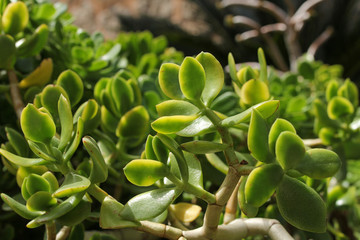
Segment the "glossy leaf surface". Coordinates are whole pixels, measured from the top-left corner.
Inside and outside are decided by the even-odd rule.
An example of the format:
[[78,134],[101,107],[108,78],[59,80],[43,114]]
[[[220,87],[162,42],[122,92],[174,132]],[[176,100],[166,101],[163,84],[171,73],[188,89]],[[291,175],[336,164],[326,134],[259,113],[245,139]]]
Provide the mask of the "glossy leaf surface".
[[182,63],[180,67],[179,74],[179,81],[181,90],[184,95],[187,99],[194,100],[200,100],[203,91],[205,86],[206,76],[205,71],[202,65],[194,58],[190,57],[186,57]]
[[153,184],[167,175],[167,166],[161,162],[153,160],[145,159],[135,159],[137,160],[133,160],[124,167],[124,171],[125,175],[130,182],[136,185],[141,186],[149,186]]
[[61,73],[58,78],[56,83],[57,85],[62,87],[66,92],[68,96],[70,102],[72,106],[76,105],[81,99],[83,95],[84,88],[83,83],[79,75],[75,72],[71,70],[66,70]]
[[53,72],[53,62],[51,58],[48,58],[43,60],[37,68],[26,77],[19,82],[19,88],[27,88],[33,86],[42,86],[49,82],[51,78],[51,76]]
[[179,100],[184,98],[184,96],[180,88],[179,79],[179,73],[180,67],[177,65],[173,63],[165,63],[160,67],[159,74],[159,82],[161,89],[165,94],[167,96],[172,99],[176,99]]
[[195,140],[195,141],[188,142],[181,144],[181,147],[186,151],[196,154],[203,154],[219,152],[225,150],[229,146],[224,144],[206,141],[199,140]]
[[71,173],[67,173],[69,174],[65,175],[65,179],[61,186],[53,193],[54,198],[55,197],[60,198],[72,195],[76,193],[84,191],[89,187],[91,182],[86,178],[78,174]]
[[202,210],[200,206],[193,204],[182,202],[179,203],[170,205],[170,210],[175,216],[178,219],[182,222],[187,223],[193,222],[200,214],[201,210]]
[[175,133],[180,131],[182,130],[191,124],[198,116],[196,115],[187,116],[183,115],[177,115],[173,116],[167,116],[161,117],[154,121],[151,125],[154,130],[160,133],[167,134]]
[[305,154],[305,146],[301,138],[293,132],[285,131],[280,134],[276,142],[275,150],[277,159],[284,170],[288,170],[293,168],[304,158]]
[[279,118],[275,120],[275,121],[271,127],[270,129],[268,143],[269,141],[269,148],[271,152],[271,153],[275,154],[275,145],[279,135],[284,131],[289,131],[295,133],[296,133],[296,129],[294,127],[290,122],[284,119]]
[[2,27],[5,32],[13,36],[22,31],[27,26],[29,19],[29,13],[27,8],[24,2],[17,1],[19,2],[15,2],[8,4],[4,11],[2,15]]
[[161,102],[160,104],[156,105],[156,109],[160,117],[161,116],[165,116],[182,115],[193,115],[199,112],[198,108],[192,104],[186,101],[178,100],[169,100],[167,101]]

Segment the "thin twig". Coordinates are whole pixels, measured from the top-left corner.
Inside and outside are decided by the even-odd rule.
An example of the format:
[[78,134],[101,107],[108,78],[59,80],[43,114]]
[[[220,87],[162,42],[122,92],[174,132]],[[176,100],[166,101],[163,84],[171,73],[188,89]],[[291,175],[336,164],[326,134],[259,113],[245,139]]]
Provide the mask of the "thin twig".
[[24,106],[24,105],[18,86],[18,79],[17,77],[14,69],[8,69],[7,72],[9,78],[10,92],[14,110],[15,110],[18,119],[20,119],[22,110],[23,110]]
[[315,40],[310,46],[308,49],[307,53],[312,56],[316,56],[315,55],[320,46],[330,38],[334,31],[334,28],[331,26],[330,26],[326,28],[324,32],[316,39]]
[[296,23],[305,21],[307,18],[307,13],[314,7],[318,4],[324,1],[325,0],[307,0],[302,4],[291,18],[290,22],[292,23]]
[[54,221],[50,221],[50,222],[45,223],[46,229],[47,240],[56,240],[56,228],[55,223]]
[[318,139],[304,139],[303,141],[306,146],[311,147],[322,145],[323,145],[323,143],[321,139],[317,138]]

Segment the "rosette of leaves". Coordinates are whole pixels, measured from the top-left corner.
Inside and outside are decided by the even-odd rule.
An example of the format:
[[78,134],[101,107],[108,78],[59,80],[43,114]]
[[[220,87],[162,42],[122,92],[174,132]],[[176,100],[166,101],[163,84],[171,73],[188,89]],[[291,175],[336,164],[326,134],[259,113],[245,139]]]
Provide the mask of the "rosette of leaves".
[[316,191],[304,183],[298,178],[304,175],[313,179],[321,179],[333,176],[340,168],[341,162],[337,154],[329,150],[323,149],[312,149],[306,150],[305,146],[301,138],[296,134],[296,130],[291,123],[284,119],[278,118],[270,127],[267,121],[259,111],[253,109],[251,117],[248,134],[248,147],[253,157],[259,161],[258,167],[254,169],[246,179],[243,179],[244,183],[240,199],[240,206],[243,206],[244,214],[256,214],[256,209],[263,205],[276,192],[277,205],[282,216],[287,222],[300,229],[312,232],[325,232],[326,228],[326,206],[323,200]]
[[230,75],[232,80],[235,91],[240,97],[240,105],[247,108],[270,99],[270,94],[268,85],[268,81],[267,66],[266,61],[263,50],[260,47],[258,51],[258,56],[260,67],[260,71],[255,70],[249,66],[244,66],[237,72],[233,56],[230,53],[228,57]]

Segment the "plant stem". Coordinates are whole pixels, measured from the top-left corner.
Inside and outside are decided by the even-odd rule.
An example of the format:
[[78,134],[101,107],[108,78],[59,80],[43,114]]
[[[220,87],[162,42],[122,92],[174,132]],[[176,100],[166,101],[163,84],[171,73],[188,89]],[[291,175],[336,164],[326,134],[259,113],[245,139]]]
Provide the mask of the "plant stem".
[[234,220],[235,220],[238,207],[238,192],[240,184],[240,182],[239,180],[231,196],[226,205],[224,217],[224,224],[228,224]]
[[15,111],[18,118],[20,120],[22,109],[23,111],[24,105],[18,86],[18,79],[17,77],[14,69],[8,69],[7,72],[9,79],[10,90],[11,98],[13,103],[13,107]]
[[47,240],[56,240],[56,228],[55,223],[54,221],[50,221],[45,224],[46,226],[46,228]]
[[72,227],[68,226],[63,226],[65,227],[62,227],[60,231],[56,234],[56,240],[66,240],[69,235],[71,231]]
[[91,195],[101,203],[102,203],[104,199],[108,196],[110,195],[103,190],[97,185],[95,184],[91,184],[87,190],[87,192]]
[[147,221],[140,221],[141,226],[137,227],[136,229],[141,231],[146,232],[151,234],[162,238],[166,238],[172,240],[178,240],[182,235],[182,230],[164,224]]

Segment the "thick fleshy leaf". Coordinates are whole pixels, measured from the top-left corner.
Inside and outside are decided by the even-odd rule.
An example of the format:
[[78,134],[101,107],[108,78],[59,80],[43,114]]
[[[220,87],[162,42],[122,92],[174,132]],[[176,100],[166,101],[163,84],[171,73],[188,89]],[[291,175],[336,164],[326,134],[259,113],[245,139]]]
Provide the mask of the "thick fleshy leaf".
[[62,95],[61,95],[58,102],[58,108],[61,127],[61,131],[60,140],[58,147],[60,151],[64,149],[70,141],[73,129],[73,120],[71,108],[69,101]]
[[161,116],[165,116],[182,115],[193,115],[197,114],[200,110],[197,107],[190,103],[186,101],[178,100],[170,100],[162,102],[160,104],[156,105],[156,109],[160,117]]
[[179,81],[181,90],[184,95],[187,99],[194,100],[200,100],[203,90],[204,90],[206,77],[205,71],[202,65],[194,58],[190,57],[186,57],[182,63],[180,67],[179,74]]
[[153,159],[158,159],[160,162],[165,163],[166,163],[169,155],[169,151],[168,150],[165,146],[161,141],[158,136],[154,136],[152,141],[151,144],[152,144],[152,148],[156,157],[156,158]]
[[145,136],[149,131],[149,125],[150,117],[147,111],[144,106],[140,105],[135,107],[124,114],[120,120],[119,124],[116,130],[116,132],[117,136],[128,137],[137,137],[137,138],[141,137],[141,138]]
[[57,201],[58,200],[50,195],[52,194],[46,191],[39,191],[34,194],[27,200],[26,207],[31,211],[45,211],[52,207],[52,206],[56,205]]
[[14,36],[18,33],[24,30],[24,29],[27,25],[29,20],[29,13],[27,8],[24,2],[18,1],[19,2],[15,2],[8,4],[4,11],[2,15],[2,28],[4,32]]
[[81,223],[90,215],[91,211],[91,204],[88,200],[84,200],[85,196],[75,208],[70,211],[64,215],[56,219],[56,221],[65,226],[74,226]]
[[29,152],[29,147],[26,140],[20,133],[13,129],[9,127],[5,127],[6,134],[7,138],[11,145],[14,149],[18,155],[25,157],[28,156]]
[[101,103],[102,103],[101,100],[101,92],[104,91],[105,91],[107,84],[109,84],[110,81],[111,83],[111,78],[110,78],[102,77],[104,78],[100,78],[95,85],[94,90],[94,96],[97,101]]
[[202,95],[202,99],[204,103],[208,106],[217,95],[218,95],[224,84],[224,74],[223,69],[221,65],[217,59],[211,54],[206,52],[202,52],[196,56],[196,60],[198,60],[203,67],[204,68],[206,77],[204,91],[203,89]]
[[161,89],[168,98],[180,100],[179,99],[184,99],[184,96],[180,88],[179,79],[179,72],[180,68],[181,67],[176,64],[172,63],[165,63],[161,65],[159,72],[159,84]]
[[198,116],[196,115],[187,116],[183,115],[176,115],[172,116],[167,116],[161,117],[154,121],[151,125],[154,130],[160,133],[167,134],[175,133],[180,131],[182,130],[191,124]]
[[279,210],[281,214],[287,222],[298,228],[302,230],[313,232],[324,232],[326,229],[326,208],[325,204],[317,192],[297,179],[292,178],[285,175],[279,185],[276,191],[276,197]]
[[55,124],[50,115],[41,111],[31,104],[28,104],[23,110],[21,116],[20,122],[22,130],[26,138],[32,141],[36,142],[49,143],[55,134],[56,130]]
[[314,125],[314,129],[317,134],[319,132],[321,128],[326,127],[330,127],[335,128],[339,127],[339,123],[335,120],[329,118],[327,111],[326,106],[321,100],[317,99],[315,99],[313,103],[314,109],[314,113],[316,117],[316,121]]
[[220,123],[224,126],[229,127],[242,123],[250,122],[249,121],[251,117],[251,114],[253,110],[254,109],[258,110],[265,119],[269,118],[271,116],[276,112],[279,107],[279,103],[280,104],[279,100],[268,100],[270,101],[263,102],[256,105],[238,114],[231,117],[226,118]]
[[181,147],[186,151],[196,154],[202,154],[213,153],[223,151],[227,148],[228,148],[228,145],[224,144],[206,141],[199,140],[195,140],[195,141],[188,142],[181,144]]
[[101,106],[101,126],[106,130],[110,132],[114,132],[115,133],[117,127],[119,122],[119,119],[114,116],[105,106]]
[[153,160],[145,159],[135,159],[137,160],[133,160],[124,167],[124,171],[125,175],[130,182],[136,185],[141,186],[149,186],[153,184],[157,181],[163,178],[167,175],[168,171],[167,166],[161,162]]
[[269,153],[268,138],[269,129],[266,121],[259,111],[255,109],[253,109],[249,126],[248,137],[248,147],[250,151],[252,156],[259,161],[268,163],[272,161],[273,161],[273,159],[270,152]]
[[108,195],[103,201],[101,206],[100,213],[100,217],[99,224],[101,228],[106,229],[117,229],[129,227],[135,227],[139,225],[140,224],[136,221],[132,221],[126,220],[120,216],[120,213],[124,207],[124,205],[123,205]]
[[293,168],[304,158],[305,154],[305,146],[302,140],[299,136],[294,133],[289,131],[285,131],[280,134],[276,142],[275,149],[276,157],[278,161],[284,170],[288,170]]
[[336,96],[337,97],[333,97],[329,103],[328,102],[327,112],[330,119],[334,119],[335,120],[343,118],[350,115],[354,113],[354,107],[350,101],[344,97]]
[[122,114],[123,114],[129,110],[134,100],[134,93],[132,89],[130,84],[122,78],[121,77],[117,77],[112,80],[111,87],[111,95],[114,102],[116,106],[117,111]]
[[338,95],[346,98],[352,103],[354,107],[357,107],[359,102],[358,96],[359,97],[358,89],[355,83],[350,80],[351,79],[346,79],[345,83],[339,88],[337,93]]
[[19,187],[20,185],[20,188],[23,184],[24,179],[30,175],[31,174],[36,174],[41,175],[45,173],[45,172],[49,170],[44,166],[33,166],[25,167],[21,166],[17,169],[16,176],[16,181]]
[[329,102],[333,97],[337,96],[337,92],[338,92],[339,85],[338,81],[334,80],[331,80],[328,84],[326,88],[326,100]]
[[[252,67],[248,66],[243,66],[237,73],[237,77],[242,85],[246,82],[252,79],[256,79],[259,78],[259,73],[254,71],[254,69]],[[236,89],[235,90],[236,92]]]
[[193,222],[200,214],[202,209],[200,206],[193,204],[182,202],[179,203],[170,205],[170,211],[174,214],[176,218],[182,222],[187,223]]
[[57,161],[54,156],[51,156],[48,152],[45,145],[40,143],[36,143],[32,141],[28,140],[28,144],[30,148],[36,156],[50,162],[55,162]]
[[173,202],[180,192],[180,190],[175,188],[163,188],[149,191],[138,195],[129,200],[122,210],[120,216],[126,219],[131,220],[145,220],[153,218],[159,215],[167,209],[172,202]]
[[[45,46],[47,43],[48,38],[49,34],[49,29],[47,25],[43,24],[42,24],[38,27],[37,27],[33,34],[28,38],[23,41],[17,48],[17,55],[23,57],[28,57],[38,55]],[[51,73],[52,71],[52,65],[51,67]]]
[[49,192],[52,193],[56,191],[59,187],[58,182],[56,178],[52,172],[49,171],[45,172],[45,173],[41,175],[49,184],[50,188]]
[[231,52],[230,54],[229,52],[228,57],[228,63],[230,76],[232,80],[233,81],[240,87],[241,85],[238,78],[237,77],[237,72],[234,58]]
[[91,183],[100,183],[106,181],[106,180],[108,176],[108,168],[103,157],[99,148],[95,140],[88,136],[87,136],[82,139],[85,147],[91,158],[92,162],[92,168],[89,180],[90,179]]
[[238,200],[239,206],[242,212],[243,213],[248,217],[254,217],[256,216],[258,212],[258,208],[246,202],[245,193],[245,188],[248,176],[243,176],[240,181],[241,181],[240,184],[238,194]]
[[45,87],[40,95],[41,97],[41,102],[42,106],[46,108],[52,115],[57,116],[58,116],[58,102],[61,95],[62,95],[66,98],[69,99],[67,94],[65,90],[61,87],[50,84]]
[[72,195],[79,192],[85,191],[90,185],[90,180],[80,175],[72,173],[67,173],[69,174],[65,175],[65,179],[61,186],[53,193],[54,198],[55,197],[60,198]]
[[36,211],[36,212],[28,210],[26,206],[20,203],[14,199],[7,195],[3,193],[1,193],[1,197],[4,202],[13,210],[19,215],[24,218],[27,219],[34,219],[44,213],[42,212],[40,212]]
[[269,99],[270,98],[270,94],[269,89],[265,82],[262,81],[257,79],[252,79],[246,82],[245,82],[241,89],[241,92],[240,97],[242,102],[250,106],[263,102]]
[[81,200],[85,193],[84,192],[80,192],[71,196],[44,214],[36,218],[32,221],[28,223],[27,227],[31,227],[33,225],[37,226],[38,224],[42,224],[49,221],[54,220],[64,215],[69,212],[77,206]]
[[39,175],[35,174],[30,174],[30,175],[26,177],[26,181],[23,182],[23,185],[26,184],[26,188],[27,192],[31,195],[35,194],[36,192],[43,191],[50,192],[50,185],[48,181],[46,179]]
[[13,68],[16,58],[15,60],[16,49],[14,40],[11,36],[2,34],[0,34],[0,45],[2,46],[0,49],[0,69],[9,69]]
[[228,171],[229,167],[214,153],[210,153],[205,155],[209,163],[215,168],[221,172],[226,175]]
[[47,161],[41,158],[29,158],[21,157],[5,150],[4,149],[0,149],[0,154],[10,161],[11,162],[19,166],[30,167],[28,166],[41,165],[48,163]]
[[49,82],[50,81],[53,70],[53,63],[51,58],[48,58],[43,60],[37,68],[26,77],[19,82],[19,88],[27,88],[33,86],[42,86]]
[[72,107],[73,106],[76,105],[81,99],[83,95],[84,88],[83,83],[79,75],[75,72],[71,70],[67,70],[62,72],[59,76],[57,80],[56,85],[61,86],[66,92]]
[[258,51],[258,58],[260,66],[260,72],[259,77],[262,82],[266,83],[268,82],[267,75],[267,65],[264,52],[262,48],[259,48]]
[[302,173],[312,178],[317,179],[325,178],[333,176],[339,169],[341,165],[341,161],[336,153],[332,151],[325,149],[311,149],[306,152],[305,156],[298,164],[296,169]]
[[216,130],[214,126],[210,120],[205,116],[202,116],[197,118],[191,123],[189,125],[178,132],[177,131],[177,135],[187,137],[192,137],[205,134],[206,133],[217,131]]
[[145,145],[145,153],[146,159],[156,160],[157,158],[157,157],[153,148],[152,142],[153,142],[154,137],[152,135],[148,135]]
[[77,127],[75,131],[75,135],[70,146],[69,147],[66,151],[64,155],[64,160],[67,161],[71,158],[77,149],[80,143],[81,139],[83,135],[84,127],[83,121],[81,117],[79,117],[77,123]]
[[190,153],[184,152],[184,155],[188,169],[189,175],[188,183],[198,187],[203,188],[203,175],[200,161],[199,160],[194,154]]
[[282,169],[276,162],[271,164],[265,164],[253,170],[248,177],[245,186],[245,198],[247,203],[253,206],[257,207],[261,207],[274,193],[277,186],[280,182],[284,174]]
[[292,124],[288,121],[284,119],[278,118],[273,124],[270,129],[268,141],[269,143],[269,148],[272,154],[275,154],[275,145],[279,135],[284,131],[288,131],[292,132],[296,134],[296,130]]

